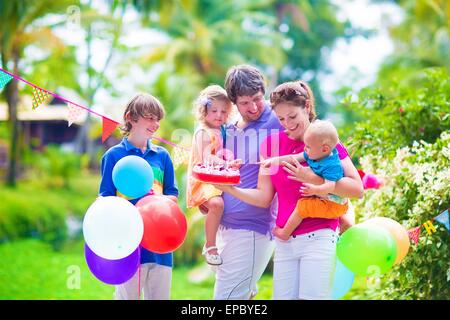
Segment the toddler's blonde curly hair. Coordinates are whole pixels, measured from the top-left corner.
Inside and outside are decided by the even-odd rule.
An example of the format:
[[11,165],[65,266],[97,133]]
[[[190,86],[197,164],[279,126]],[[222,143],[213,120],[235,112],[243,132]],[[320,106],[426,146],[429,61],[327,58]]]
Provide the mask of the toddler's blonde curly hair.
[[194,103],[194,110],[196,115],[196,119],[200,122],[204,124],[205,122],[205,118],[207,114],[207,110],[212,106],[213,101],[220,101],[225,102],[227,106],[226,110],[228,115],[227,122],[231,114],[233,105],[226,92],[225,89],[218,85],[210,85],[201,91],[198,97]]

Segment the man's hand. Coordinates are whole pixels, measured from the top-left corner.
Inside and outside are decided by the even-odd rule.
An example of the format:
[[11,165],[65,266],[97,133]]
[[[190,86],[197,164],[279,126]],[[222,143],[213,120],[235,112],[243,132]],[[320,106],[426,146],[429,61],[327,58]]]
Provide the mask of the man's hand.
[[178,198],[175,196],[165,196],[176,203],[178,203]]

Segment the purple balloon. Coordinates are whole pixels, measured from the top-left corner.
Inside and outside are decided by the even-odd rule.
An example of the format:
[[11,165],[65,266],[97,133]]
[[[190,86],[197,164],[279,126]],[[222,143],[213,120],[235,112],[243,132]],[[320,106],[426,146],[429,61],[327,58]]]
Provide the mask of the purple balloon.
[[113,285],[121,284],[131,279],[138,269],[140,262],[140,246],[132,253],[128,256],[124,258],[116,260],[111,260],[103,258],[97,255],[85,244],[85,256],[88,267],[94,276],[103,282]]

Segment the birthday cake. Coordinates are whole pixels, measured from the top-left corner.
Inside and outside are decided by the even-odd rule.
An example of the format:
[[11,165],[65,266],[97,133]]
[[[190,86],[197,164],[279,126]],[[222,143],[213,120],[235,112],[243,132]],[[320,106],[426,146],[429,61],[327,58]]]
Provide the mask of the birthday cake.
[[213,184],[240,184],[240,171],[229,167],[227,168],[221,165],[206,165],[198,164],[193,167],[192,172],[192,176],[196,179],[203,182]]

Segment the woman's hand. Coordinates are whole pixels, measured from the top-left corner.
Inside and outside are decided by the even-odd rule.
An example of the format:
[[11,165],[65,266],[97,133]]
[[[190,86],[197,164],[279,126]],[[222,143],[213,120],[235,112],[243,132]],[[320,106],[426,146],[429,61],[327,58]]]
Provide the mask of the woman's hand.
[[283,171],[284,170],[289,174],[288,179],[295,180],[299,182],[310,182],[311,180],[311,173],[312,173],[311,169],[307,167],[303,167],[296,159],[292,157],[291,159],[291,163],[284,161],[282,163],[283,167]]

